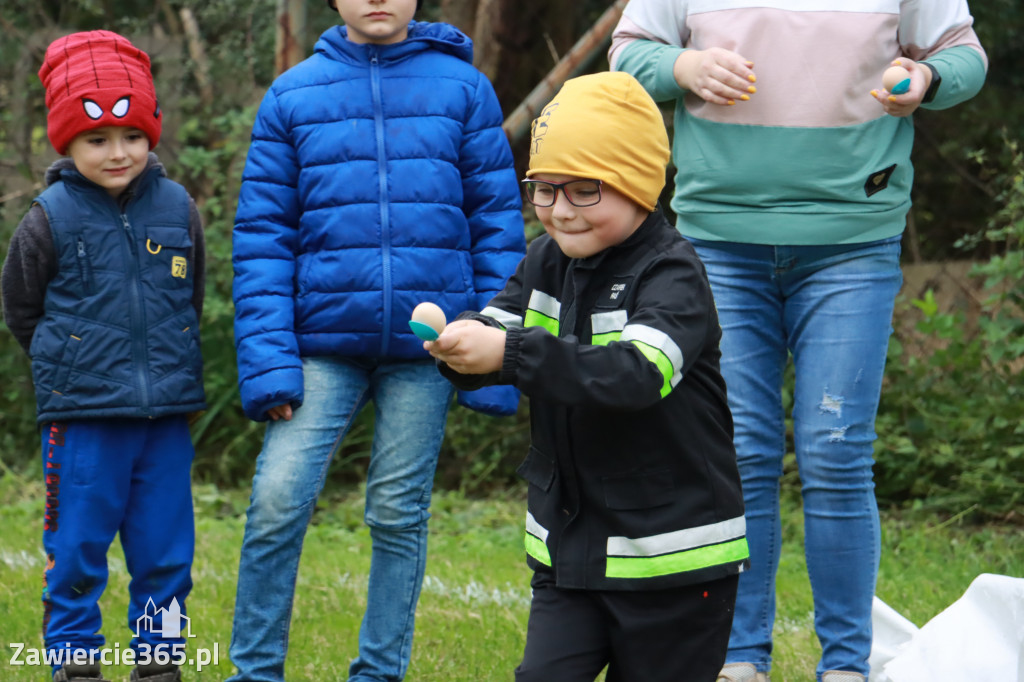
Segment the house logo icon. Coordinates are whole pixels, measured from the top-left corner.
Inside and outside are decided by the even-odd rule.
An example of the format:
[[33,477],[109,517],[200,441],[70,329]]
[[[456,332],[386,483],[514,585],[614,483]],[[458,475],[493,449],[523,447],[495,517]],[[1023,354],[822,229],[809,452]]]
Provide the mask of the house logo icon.
[[[181,608],[176,598],[173,598],[168,608],[157,608],[152,598],[149,598],[142,616],[137,619],[134,635],[138,638],[142,632],[146,632],[157,635],[163,638],[196,637],[191,631],[191,619],[182,614]],[[158,614],[162,614],[158,626],[156,622]]]

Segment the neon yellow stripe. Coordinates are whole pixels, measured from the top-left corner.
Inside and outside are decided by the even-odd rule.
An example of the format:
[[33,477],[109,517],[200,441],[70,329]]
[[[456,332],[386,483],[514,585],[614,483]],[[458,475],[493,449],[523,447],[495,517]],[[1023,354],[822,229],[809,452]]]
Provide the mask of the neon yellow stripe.
[[646,578],[687,572],[743,560],[750,556],[746,538],[739,538],[725,543],[675,553],[652,557],[607,557],[606,578]]
[[528,554],[538,561],[547,566],[551,566],[551,562],[550,555],[545,543],[534,535],[527,533],[525,535],[525,549]]
[[671,379],[675,373],[675,369],[670,360],[662,351],[641,341],[633,339],[631,342],[639,348],[646,358],[656,365],[658,369],[663,376],[664,380],[660,393],[661,397],[664,397],[670,393],[672,388],[671,383]]
[[528,309],[524,318],[524,327],[541,327],[545,329],[555,336],[559,335],[559,324],[557,319],[548,316],[534,310]]
[[596,334],[592,336],[592,345],[601,346],[605,346],[620,339],[621,333],[617,331],[615,332],[611,332],[600,334]]

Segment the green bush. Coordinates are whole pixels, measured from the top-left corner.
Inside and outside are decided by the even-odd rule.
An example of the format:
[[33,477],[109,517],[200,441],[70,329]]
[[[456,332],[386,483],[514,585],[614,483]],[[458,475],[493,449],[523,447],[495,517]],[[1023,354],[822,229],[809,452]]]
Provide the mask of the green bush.
[[986,262],[976,265],[971,274],[984,278],[986,297],[976,328],[969,324],[963,311],[940,312],[931,290],[923,298],[909,303],[923,314],[916,330],[937,345],[935,351],[921,358],[906,351],[899,339],[892,340],[877,429],[880,436],[876,446],[878,496],[881,502],[973,515],[1021,520],[1018,511],[1024,499],[1024,287],[1024,156],[1017,142],[1003,135],[1013,171],[1005,176],[999,199],[1001,207],[985,230],[962,240],[966,249],[985,239],[998,251]]

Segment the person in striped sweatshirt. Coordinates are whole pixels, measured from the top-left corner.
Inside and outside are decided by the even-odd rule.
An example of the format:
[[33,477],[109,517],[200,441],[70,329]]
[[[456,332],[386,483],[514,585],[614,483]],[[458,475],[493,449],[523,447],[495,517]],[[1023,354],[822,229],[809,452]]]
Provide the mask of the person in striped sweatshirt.
[[[612,68],[634,74],[657,102],[675,102],[673,156],[676,171],[673,201],[677,229],[694,244],[706,267],[723,328],[722,369],[735,422],[735,442],[743,482],[752,568],[741,576],[727,660],[719,681],[767,681],[771,663],[775,576],[780,550],[779,484],[786,447],[783,371],[791,353],[796,376],[792,413],[795,450],[802,486],[807,566],[814,599],[815,628],[823,649],[815,678],[823,682],[863,682],[869,671],[872,602],[880,555],[879,523],[872,476],[874,429],[895,297],[901,285],[900,241],[911,202],[913,114],[918,108],[945,109],[973,97],[983,84],[988,64],[965,0],[865,0],[854,4],[825,0],[631,0],[615,30],[608,58]],[[882,88],[882,72],[897,62],[909,71],[909,91],[897,95]]]

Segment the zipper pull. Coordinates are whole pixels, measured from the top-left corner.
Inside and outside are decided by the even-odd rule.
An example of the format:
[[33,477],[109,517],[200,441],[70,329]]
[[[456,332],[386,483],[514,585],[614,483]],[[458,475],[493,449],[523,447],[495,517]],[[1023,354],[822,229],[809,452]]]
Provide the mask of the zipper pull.
[[123,225],[126,231],[130,231],[131,227],[127,217],[127,215],[122,213],[120,217],[121,217]]
[[79,238],[77,242],[77,260],[79,272],[86,294],[90,295],[93,293],[92,272],[91,264],[88,257],[85,244],[83,239]]

